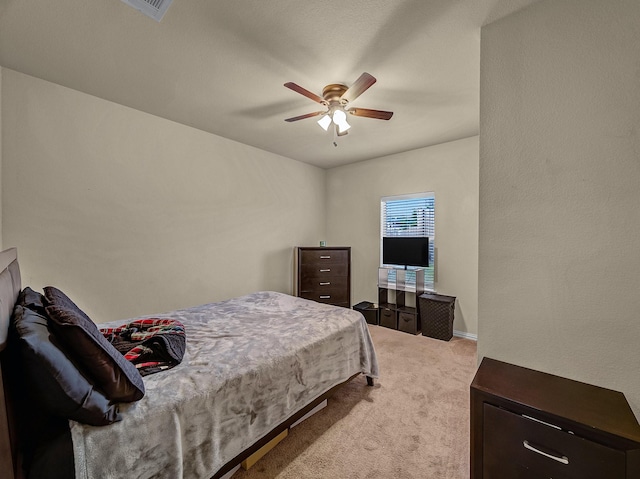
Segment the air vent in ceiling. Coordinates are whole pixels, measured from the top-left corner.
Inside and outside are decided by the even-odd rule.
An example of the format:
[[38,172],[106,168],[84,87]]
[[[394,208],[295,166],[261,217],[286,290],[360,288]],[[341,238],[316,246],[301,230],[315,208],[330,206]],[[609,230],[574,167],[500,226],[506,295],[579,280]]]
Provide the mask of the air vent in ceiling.
[[170,4],[172,3],[172,0],[121,0],[125,3],[157,21],[161,21]]

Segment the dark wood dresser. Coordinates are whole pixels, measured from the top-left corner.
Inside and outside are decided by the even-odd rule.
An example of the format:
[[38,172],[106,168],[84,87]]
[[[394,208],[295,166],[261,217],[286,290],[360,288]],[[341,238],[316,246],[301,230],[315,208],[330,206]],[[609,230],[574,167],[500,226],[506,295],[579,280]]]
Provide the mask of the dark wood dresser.
[[350,287],[350,267],[351,247],[295,247],[295,290],[294,294],[300,297],[347,308],[351,308]]
[[640,427],[623,394],[619,392],[517,366],[488,358],[484,358],[471,385],[471,479],[525,479],[542,478],[565,479],[640,479]]

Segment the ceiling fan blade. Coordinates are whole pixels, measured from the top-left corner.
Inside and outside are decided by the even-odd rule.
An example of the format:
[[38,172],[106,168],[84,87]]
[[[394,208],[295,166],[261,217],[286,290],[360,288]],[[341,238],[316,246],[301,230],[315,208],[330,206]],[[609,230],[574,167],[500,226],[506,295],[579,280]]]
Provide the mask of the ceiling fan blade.
[[292,122],[312,117],[325,113],[325,111],[319,111],[311,113],[285,119],[285,121],[290,122]]
[[284,83],[284,86],[311,99],[312,100],[322,104],[324,104],[324,99],[317,95],[292,82]]
[[364,117],[385,120],[389,120],[393,116],[393,112],[377,110],[361,108],[353,108],[348,110],[349,113],[355,116],[359,116]]
[[352,102],[376,82],[376,78],[368,73],[364,72],[344,94],[342,95],[341,99],[348,102]]

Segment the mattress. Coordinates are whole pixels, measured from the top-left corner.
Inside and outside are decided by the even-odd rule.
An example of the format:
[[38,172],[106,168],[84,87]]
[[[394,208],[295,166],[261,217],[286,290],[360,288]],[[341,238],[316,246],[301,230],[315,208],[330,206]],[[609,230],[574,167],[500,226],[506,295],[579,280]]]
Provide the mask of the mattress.
[[[153,316],[176,319],[184,324],[187,337],[187,349],[182,363],[172,369],[144,377],[146,396],[138,402],[121,405],[122,421],[108,426],[96,427],[70,421],[76,479],[133,477],[210,478],[226,463],[325,392],[358,373],[378,377],[378,363],[365,319],[359,312],[273,292],[258,292],[241,297]],[[121,321],[99,326],[118,326]]]

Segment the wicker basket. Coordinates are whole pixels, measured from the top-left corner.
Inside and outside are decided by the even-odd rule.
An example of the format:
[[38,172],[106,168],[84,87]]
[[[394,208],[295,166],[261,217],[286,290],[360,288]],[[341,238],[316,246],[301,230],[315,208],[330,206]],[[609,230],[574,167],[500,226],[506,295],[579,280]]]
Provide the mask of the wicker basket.
[[448,341],[453,337],[453,327],[455,304],[455,297],[436,294],[425,293],[419,296],[418,307],[421,320],[423,335],[437,339]]

